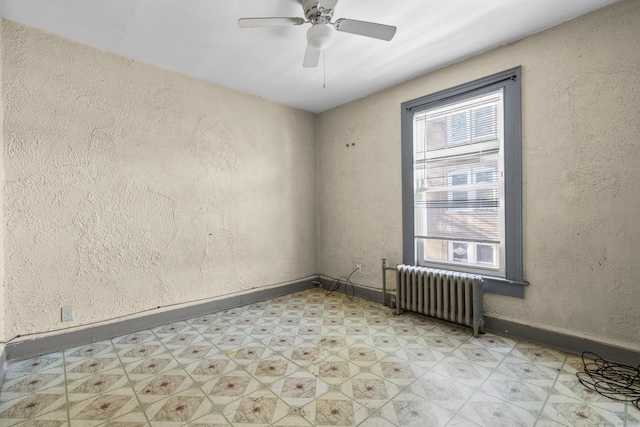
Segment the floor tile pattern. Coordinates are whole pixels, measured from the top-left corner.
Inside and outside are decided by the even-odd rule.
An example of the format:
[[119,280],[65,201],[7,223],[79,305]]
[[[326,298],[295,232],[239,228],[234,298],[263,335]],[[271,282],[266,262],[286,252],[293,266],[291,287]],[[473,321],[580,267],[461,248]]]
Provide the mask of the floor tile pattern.
[[470,329],[412,313],[396,316],[393,311],[373,302],[336,293],[329,295],[318,288],[67,350],[9,364],[0,396],[0,426],[93,427],[191,426],[195,427],[256,426],[403,426],[509,426],[589,426],[640,427],[640,412],[630,404],[612,401],[583,387],[574,375],[582,366],[581,358],[536,345],[489,334],[474,339]]

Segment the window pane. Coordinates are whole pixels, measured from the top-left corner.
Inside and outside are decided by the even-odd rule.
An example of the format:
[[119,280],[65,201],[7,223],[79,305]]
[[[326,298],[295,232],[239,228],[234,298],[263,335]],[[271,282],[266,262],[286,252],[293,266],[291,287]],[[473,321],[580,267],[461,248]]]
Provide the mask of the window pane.
[[496,182],[497,175],[496,171],[492,170],[486,170],[484,171],[476,172],[475,177],[476,175],[476,183],[491,182]]
[[464,262],[468,262],[468,244],[465,243],[453,242],[452,259],[453,261]]
[[474,142],[490,139],[496,139],[498,130],[497,121],[497,109],[495,105],[488,105],[473,110],[473,138]]
[[419,253],[422,254],[420,261],[434,261],[447,262],[449,259],[449,242],[445,240],[427,239],[419,239]]
[[447,117],[447,146],[452,146],[467,143],[469,142],[470,136],[469,111],[465,111],[463,112],[456,113]]
[[476,253],[477,263],[483,263],[494,264],[494,247],[491,245],[486,245],[478,244],[476,247],[477,255]]
[[[451,191],[452,208],[465,208],[467,204],[468,199],[468,195],[467,191]],[[456,174],[451,176],[451,186],[462,185],[466,185],[468,180],[468,176],[465,172],[465,174]]]
[[467,184],[468,176],[467,174],[454,174],[456,175],[452,175],[451,180],[452,185],[463,185]]

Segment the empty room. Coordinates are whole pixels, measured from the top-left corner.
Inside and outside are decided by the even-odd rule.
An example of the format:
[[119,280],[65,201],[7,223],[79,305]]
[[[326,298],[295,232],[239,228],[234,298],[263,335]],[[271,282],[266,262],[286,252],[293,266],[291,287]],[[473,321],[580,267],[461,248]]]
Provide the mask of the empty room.
[[575,0],[407,1],[357,0],[0,0],[1,183],[0,310],[0,426],[56,427],[229,426],[507,426],[640,426],[640,0]]

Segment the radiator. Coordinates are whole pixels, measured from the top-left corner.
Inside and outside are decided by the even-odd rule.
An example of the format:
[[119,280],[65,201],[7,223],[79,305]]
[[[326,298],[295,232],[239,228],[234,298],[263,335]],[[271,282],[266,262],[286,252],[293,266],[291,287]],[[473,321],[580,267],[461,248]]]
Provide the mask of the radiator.
[[482,330],[484,325],[483,314],[483,280],[480,276],[443,270],[405,265],[397,265],[396,270],[396,309],[398,314],[403,310],[407,310],[471,327],[475,338]]

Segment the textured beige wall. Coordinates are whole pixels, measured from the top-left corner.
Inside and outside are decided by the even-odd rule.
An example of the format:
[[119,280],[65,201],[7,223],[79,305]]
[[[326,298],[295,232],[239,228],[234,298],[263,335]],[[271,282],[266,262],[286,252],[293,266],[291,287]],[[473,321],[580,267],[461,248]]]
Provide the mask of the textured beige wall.
[[[170,304],[188,302],[307,277],[317,272],[317,184],[316,119],[315,115],[159,69],[56,37],[5,20],[2,24],[5,168],[6,337],[86,324]],[[60,320],[60,306],[73,305],[76,321],[62,324]]]
[[524,254],[525,277],[530,283],[523,300],[487,294],[485,314],[640,350],[640,300],[638,296],[640,240],[640,150],[638,144],[640,132],[640,1],[627,0],[601,10],[390,89],[324,113],[319,116],[320,220],[319,271],[336,276],[351,272],[354,262],[363,263],[363,274],[352,278],[358,283],[381,287],[380,258],[386,255],[392,264],[401,262],[401,230],[400,103],[519,65],[523,72],[523,138]]
[[[4,162],[4,107],[3,96],[4,92],[2,82],[3,71],[4,67],[4,49],[2,43],[2,33],[0,30],[0,200],[4,200],[3,196],[4,192],[4,185],[3,185],[5,173]],[[0,244],[0,342],[5,341],[4,302],[5,285],[4,278],[4,245]],[[5,229],[1,225],[4,224],[4,202],[0,205],[0,241],[4,242]],[[0,344],[0,355],[5,346]],[[3,24],[0,19],[0,26]]]

